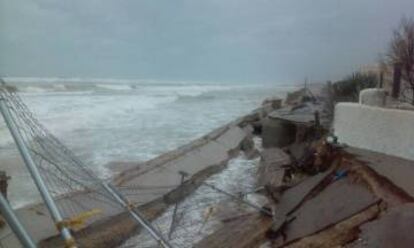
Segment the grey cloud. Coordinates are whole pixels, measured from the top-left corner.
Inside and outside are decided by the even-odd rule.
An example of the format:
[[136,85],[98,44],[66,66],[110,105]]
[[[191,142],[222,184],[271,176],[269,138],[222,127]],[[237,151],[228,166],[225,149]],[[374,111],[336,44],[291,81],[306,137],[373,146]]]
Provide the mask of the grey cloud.
[[402,16],[411,14],[414,7],[413,0],[390,1],[386,0],[299,0],[284,1],[280,0],[159,0],[79,0],[65,1],[43,0],[8,0],[0,2],[0,50],[2,54],[0,61],[0,74],[10,76],[42,76],[136,78],[232,81],[263,81],[282,82],[302,80],[306,75],[314,80],[326,80],[340,77],[361,65],[375,62],[378,54],[383,51],[390,37],[392,28],[396,26]]

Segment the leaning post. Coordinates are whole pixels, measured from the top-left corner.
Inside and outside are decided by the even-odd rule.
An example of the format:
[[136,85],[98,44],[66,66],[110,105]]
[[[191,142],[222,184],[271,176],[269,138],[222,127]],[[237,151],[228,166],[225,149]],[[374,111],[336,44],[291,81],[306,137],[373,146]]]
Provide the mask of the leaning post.
[[40,174],[40,173],[18,128],[17,127],[4,98],[0,94],[0,110],[8,128],[9,129],[26,166],[38,189],[44,202],[56,224],[56,226],[66,244],[66,247],[74,248],[77,247],[73,237],[68,228],[63,225],[63,218],[58,209],[57,206],[48,190],[48,189]]
[[159,244],[161,246],[165,248],[173,248],[173,246],[166,240],[164,238],[161,233],[158,232],[142,215],[136,208],[131,205],[128,201],[115,187],[108,183],[104,182],[103,181],[102,185],[107,192],[111,194],[114,199],[122,206],[126,209],[136,222],[143,226],[150,234]]
[[[168,235],[168,238],[171,239],[172,234],[175,228],[176,221],[177,221],[176,217],[178,209],[179,202],[178,201],[175,205],[173,212],[170,228]],[[182,186],[185,180],[185,177],[189,176],[187,175],[189,174],[183,171],[179,171],[180,176],[181,174],[181,179],[180,186]]]
[[36,248],[36,246],[32,239],[23,226],[15,214],[8,202],[5,198],[1,192],[0,194],[0,211],[2,215],[5,219],[8,224],[23,246],[23,247],[32,248]]

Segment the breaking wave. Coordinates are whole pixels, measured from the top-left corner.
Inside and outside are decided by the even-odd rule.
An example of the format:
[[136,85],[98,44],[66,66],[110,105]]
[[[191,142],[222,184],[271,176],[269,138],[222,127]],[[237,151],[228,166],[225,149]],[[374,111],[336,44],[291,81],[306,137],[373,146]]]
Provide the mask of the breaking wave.
[[[176,148],[258,107],[264,98],[273,95],[283,96],[287,88],[265,85],[227,84],[188,82],[90,80],[37,79],[26,80],[5,80],[17,87],[23,100],[41,123],[70,148],[99,174],[106,178],[112,175],[105,165],[112,161],[143,161],[153,158],[162,153]],[[15,158],[10,153],[13,141],[1,117],[0,118],[0,154],[11,161]],[[17,204],[25,202],[24,192],[30,192],[30,187],[23,187],[11,192],[11,196]],[[17,168],[10,174],[13,176],[22,175],[21,169]]]
[[130,85],[122,84],[97,84],[96,87],[102,89],[110,91],[128,91],[133,89],[134,88]]

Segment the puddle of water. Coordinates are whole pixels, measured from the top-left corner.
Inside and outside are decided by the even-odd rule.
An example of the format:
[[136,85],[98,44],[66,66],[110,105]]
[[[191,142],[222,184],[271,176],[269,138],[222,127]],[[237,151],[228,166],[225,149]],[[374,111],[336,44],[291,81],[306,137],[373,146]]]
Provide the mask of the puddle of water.
[[[256,210],[224,194],[205,186],[200,186],[197,190],[180,203],[178,205],[176,213],[176,220],[173,231],[170,231],[175,205],[170,207],[158,218],[152,223],[174,247],[191,247],[198,242],[219,228],[223,220],[233,218]],[[229,161],[228,166],[221,172],[210,177],[205,182],[234,195],[241,196],[246,200],[260,206],[264,203],[262,197],[256,195],[248,194],[254,191],[255,185],[255,177],[260,158],[250,160],[246,159],[241,152],[239,156]],[[137,247],[159,247],[154,240],[146,231],[142,231],[140,234],[128,240],[121,246],[122,248]],[[258,138],[254,138],[256,148],[261,149],[261,140]]]

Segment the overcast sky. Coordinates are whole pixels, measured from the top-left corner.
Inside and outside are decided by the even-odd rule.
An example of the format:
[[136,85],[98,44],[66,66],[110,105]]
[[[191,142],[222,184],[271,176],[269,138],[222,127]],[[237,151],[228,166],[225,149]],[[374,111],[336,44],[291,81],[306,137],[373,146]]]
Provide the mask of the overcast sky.
[[397,26],[402,16],[414,15],[414,0],[408,0],[123,0],[0,0],[0,76],[48,77],[70,77],[187,80],[231,82],[277,82],[281,83],[302,81],[305,76],[314,81],[339,78],[361,65],[375,62],[389,40],[393,27]]

